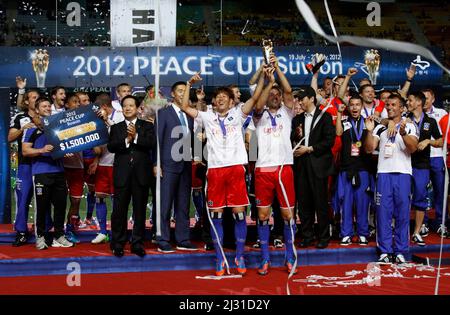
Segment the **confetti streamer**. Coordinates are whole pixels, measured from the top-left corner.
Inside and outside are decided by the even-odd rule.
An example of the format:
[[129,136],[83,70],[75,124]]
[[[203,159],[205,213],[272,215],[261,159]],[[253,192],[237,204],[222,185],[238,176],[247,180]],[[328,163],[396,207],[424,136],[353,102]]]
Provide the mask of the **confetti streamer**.
[[353,36],[343,35],[335,37],[328,35],[324,32],[310,8],[304,0],[296,0],[297,6],[303,18],[310,28],[314,32],[331,42],[336,43],[348,42],[357,46],[378,48],[405,53],[420,55],[433,61],[448,74],[450,74],[450,70],[441,64],[439,61],[430,50],[422,46],[412,43],[387,39],[381,39],[357,36]]

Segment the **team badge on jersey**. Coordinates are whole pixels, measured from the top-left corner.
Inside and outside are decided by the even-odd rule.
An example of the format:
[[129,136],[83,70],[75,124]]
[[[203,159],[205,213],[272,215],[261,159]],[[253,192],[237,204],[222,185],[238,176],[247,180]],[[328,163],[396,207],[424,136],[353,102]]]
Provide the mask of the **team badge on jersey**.
[[44,185],[40,183],[36,183],[35,185],[36,191],[36,195],[42,195],[43,193],[43,189]]
[[426,122],[425,122],[423,127],[424,131],[428,131],[430,128],[430,123]]

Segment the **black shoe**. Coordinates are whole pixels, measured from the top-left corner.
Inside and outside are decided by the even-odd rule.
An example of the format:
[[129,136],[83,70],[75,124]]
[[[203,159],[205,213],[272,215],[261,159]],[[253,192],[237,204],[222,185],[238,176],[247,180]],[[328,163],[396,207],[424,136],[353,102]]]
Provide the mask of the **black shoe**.
[[393,263],[393,259],[392,259],[391,255],[384,253],[382,254],[381,254],[377,262],[378,263],[382,265],[388,265]]
[[412,238],[412,242],[420,246],[426,246],[426,244],[424,240],[423,239],[420,234],[414,234]]
[[214,244],[212,243],[207,243],[204,245],[204,249],[207,251],[210,251],[215,249],[214,246]]
[[259,239],[258,239],[254,245],[253,244],[253,248],[261,248],[261,243]]
[[189,241],[184,241],[179,243],[178,243],[176,248],[177,250],[188,251],[195,251],[199,249]]
[[281,239],[279,238],[275,238],[273,242],[274,247],[277,248],[283,248],[284,245]]
[[316,248],[320,249],[324,249],[324,248],[328,247],[328,241],[319,241],[317,245],[316,244]]
[[351,245],[352,243],[352,238],[350,236],[346,236],[342,238],[340,242],[340,245],[345,246]]
[[26,233],[22,233],[18,232],[17,231],[15,240],[12,245],[12,246],[17,247],[24,245],[27,243],[27,235]]
[[309,247],[313,245],[313,240],[311,240],[305,239],[301,241],[299,245],[300,248],[305,248]]
[[427,237],[429,234],[429,228],[424,224],[423,223],[420,229],[419,233],[421,237]]
[[142,257],[146,256],[146,253],[144,248],[142,247],[136,247],[138,248],[133,248],[131,249],[131,253],[135,254],[140,257]]
[[114,256],[119,257],[119,258],[124,256],[124,250],[121,248],[116,248],[112,250],[112,251],[114,255]]
[[172,247],[169,243],[165,242],[162,242],[158,244],[158,251],[164,253],[170,253],[174,252],[174,251]]

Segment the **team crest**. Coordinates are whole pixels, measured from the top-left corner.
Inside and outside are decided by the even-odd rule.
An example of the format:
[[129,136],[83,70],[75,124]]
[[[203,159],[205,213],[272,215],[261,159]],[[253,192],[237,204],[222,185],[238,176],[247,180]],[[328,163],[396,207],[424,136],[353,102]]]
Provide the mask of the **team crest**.
[[423,128],[426,132],[427,131],[430,129],[430,123],[426,122],[425,121]]
[[213,201],[212,200],[208,200],[208,205],[209,207],[213,206]]
[[36,187],[36,195],[42,195],[43,193],[43,188],[41,187]]
[[49,122],[47,118],[44,118],[43,121],[45,126],[48,126],[49,124]]

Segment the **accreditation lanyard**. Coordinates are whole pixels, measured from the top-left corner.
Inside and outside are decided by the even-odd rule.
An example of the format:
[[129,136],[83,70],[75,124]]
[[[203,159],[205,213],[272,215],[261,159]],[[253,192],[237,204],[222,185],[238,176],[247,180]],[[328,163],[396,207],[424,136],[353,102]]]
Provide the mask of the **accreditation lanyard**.
[[222,130],[223,138],[226,138],[226,132],[225,121],[228,116],[228,112],[227,114],[222,121],[219,116],[218,114],[217,117],[221,130]]
[[365,110],[366,117],[372,116],[374,114],[375,108],[375,104],[374,104],[371,110],[370,116],[369,114],[366,108],[365,106],[364,108],[364,112]]
[[277,123],[276,122],[276,115],[274,116],[273,117],[269,111],[268,109],[267,112],[271,120],[271,125],[273,130],[276,130]]
[[[350,119],[350,122],[355,133],[356,137],[357,143],[360,143],[361,141],[362,136],[364,127],[364,121],[360,116],[359,120],[360,118],[362,120],[359,127],[359,131],[353,119]],[[350,134],[352,142],[353,144],[353,136],[351,131]]]
[[398,133],[400,126],[401,123],[398,123],[396,127],[397,133],[395,135],[389,138],[389,140],[391,143],[395,143],[395,139],[396,135]]
[[418,124],[416,122],[414,118],[413,117],[413,121],[415,125],[417,128],[417,133],[419,136],[420,137],[421,130],[424,118],[424,113],[422,113],[421,117]]

